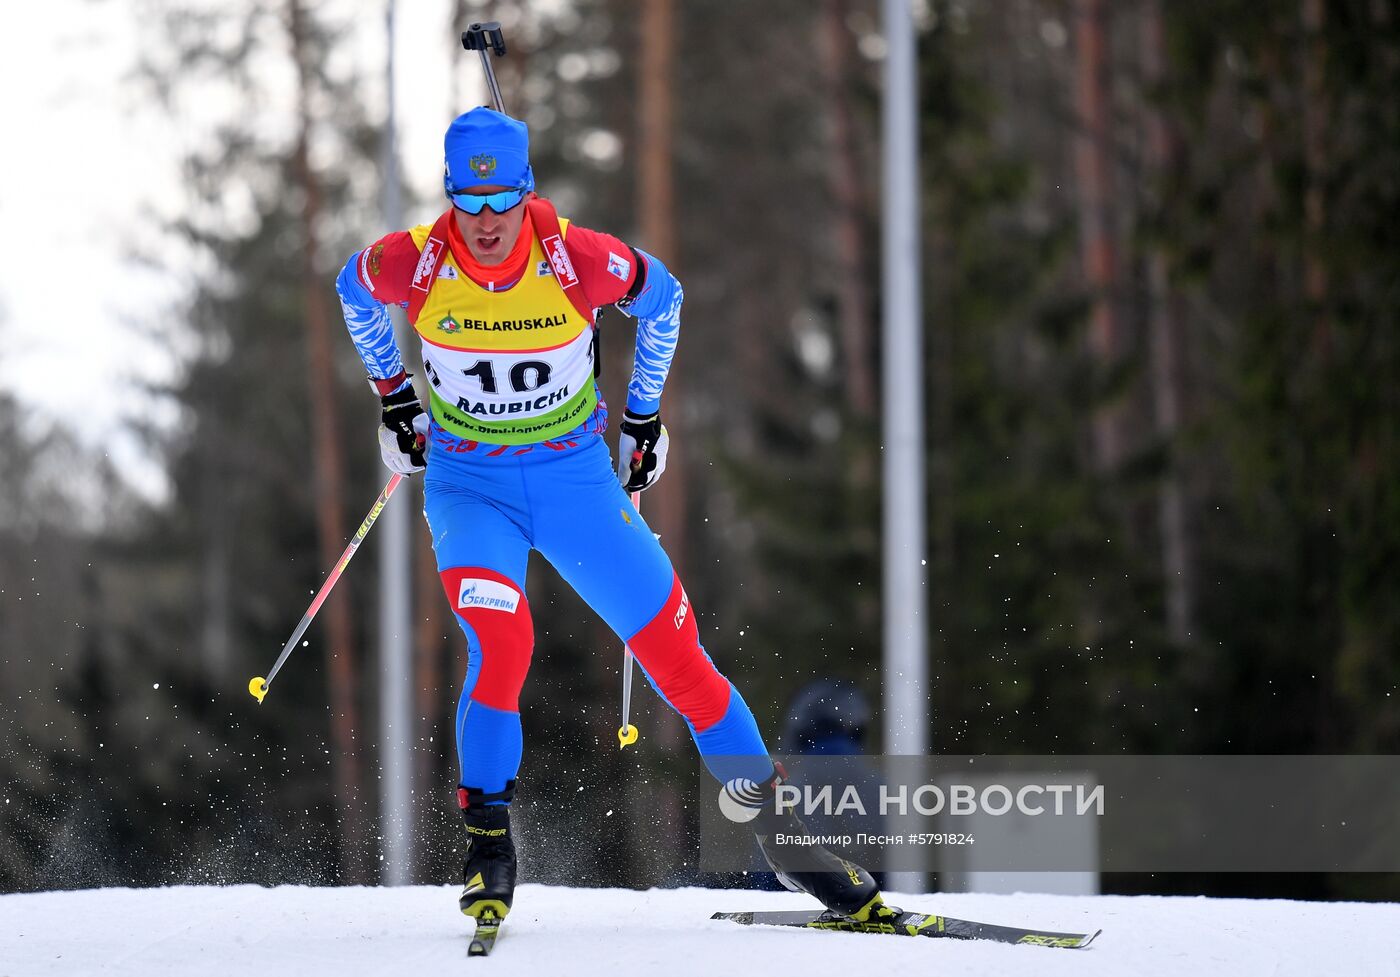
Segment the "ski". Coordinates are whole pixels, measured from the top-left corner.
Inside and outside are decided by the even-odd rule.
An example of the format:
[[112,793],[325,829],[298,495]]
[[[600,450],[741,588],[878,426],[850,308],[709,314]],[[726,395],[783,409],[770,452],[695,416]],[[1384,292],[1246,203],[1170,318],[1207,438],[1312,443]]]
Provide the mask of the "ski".
[[1102,931],[1098,929],[1091,934],[1071,934],[996,925],[943,916],[894,910],[895,915],[867,922],[859,922],[828,911],[716,912],[711,919],[727,920],[744,925],[761,925],[880,934],[976,940],[1077,949],[1088,946]]
[[468,956],[484,956],[489,955],[494,946],[498,936],[502,920],[488,909],[476,918],[476,927],[468,948]]

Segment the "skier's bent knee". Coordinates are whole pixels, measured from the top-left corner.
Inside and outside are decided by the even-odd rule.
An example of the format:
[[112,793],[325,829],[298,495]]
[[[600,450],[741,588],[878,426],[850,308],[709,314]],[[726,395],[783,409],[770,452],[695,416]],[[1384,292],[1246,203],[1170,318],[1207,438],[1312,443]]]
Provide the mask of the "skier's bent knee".
[[529,668],[533,649],[533,625],[527,598],[518,586],[506,576],[483,567],[458,567],[444,570],[439,574],[454,611],[476,636],[480,646],[481,668],[470,694],[471,699],[496,709],[518,712],[519,695]]

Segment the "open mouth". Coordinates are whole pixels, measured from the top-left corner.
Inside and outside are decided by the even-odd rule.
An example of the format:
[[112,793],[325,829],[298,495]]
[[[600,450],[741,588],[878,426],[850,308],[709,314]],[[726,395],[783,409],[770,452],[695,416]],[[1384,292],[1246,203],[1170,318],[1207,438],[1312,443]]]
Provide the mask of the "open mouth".
[[476,240],[480,249],[484,251],[489,251],[494,249],[500,244],[501,240],[500,236],[482,237],[479,236]]

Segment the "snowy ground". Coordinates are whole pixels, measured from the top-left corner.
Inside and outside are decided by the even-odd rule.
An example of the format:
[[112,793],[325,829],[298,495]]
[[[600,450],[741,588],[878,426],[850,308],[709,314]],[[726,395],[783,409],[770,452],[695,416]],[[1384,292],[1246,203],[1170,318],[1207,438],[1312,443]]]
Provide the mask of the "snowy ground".
[[466,958],[468,922],[456,912],[456,888],[185,887],[149,890],[116,889],[0,896],[0,977],[51,975],[255,975],[261,977],[313,974],[435,976],[473,972],[623,976],[755,972],[798,976],[823,974],[1016,975],[1094,977],[1291,975],[1365,977],[1400,977],[1400,905],[1127,897],[936,895],[889,900],[910,907],[978,920],[1067,931],[1104,931],[1091,948],[1076,951],[953,941],[766,929],[708,920],[711,911],[809,907],[809,900],[788,893],[685,890],[585,890],[523,885],[495,953],[488,959]]

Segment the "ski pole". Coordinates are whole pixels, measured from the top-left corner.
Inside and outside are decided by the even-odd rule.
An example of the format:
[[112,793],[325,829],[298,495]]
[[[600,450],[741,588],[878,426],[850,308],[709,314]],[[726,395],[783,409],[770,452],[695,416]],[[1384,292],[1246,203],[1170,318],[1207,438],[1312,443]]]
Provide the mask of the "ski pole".
[[270,684],[292,652],[298,641],[303,635],[354,555],[356,551],[404,476],[396,473],[391,477],[339,560],[332,570],[284,647],[267,677],[253,677],[248,684],[248,692],[261,703],[267,693]]
[[498,22],[474,23],[461,35],[461,43],[465,49],[478,51],[495,110],[504,114],[503,100],[493,70],[488,52],[502,57],[507,53],[499,21]]
[[[624,646],[622,724],[617,733],[620,750],[636,742],[639,735],[637,728],[629,723],[634,656],[630,647]],[[640,491],[631,493],[631,501],[639,513],[640,499]],[[640,451],[633,458],[634,466],[640,463]]]

